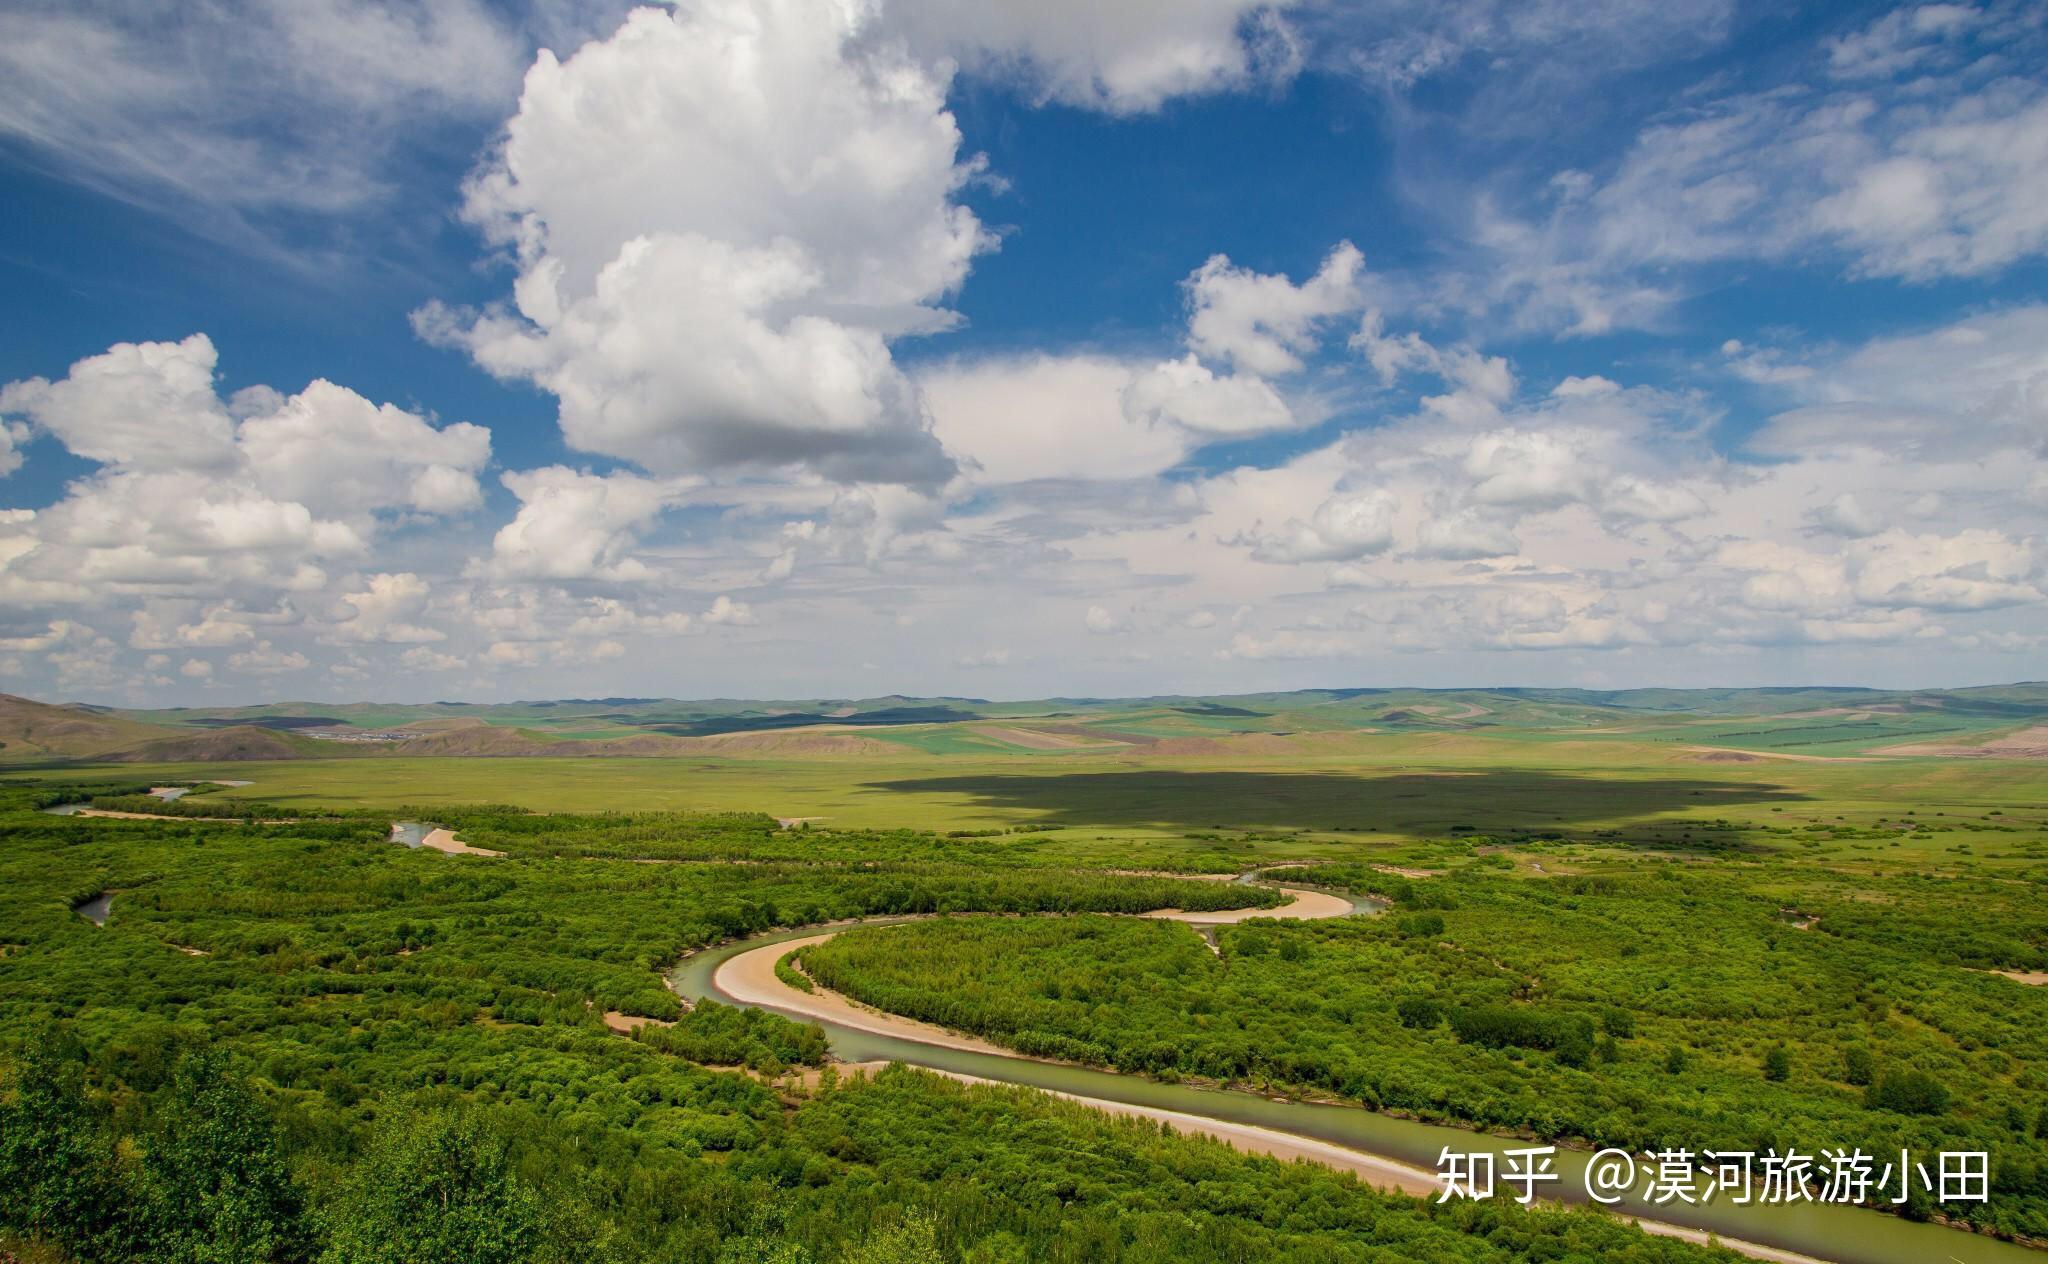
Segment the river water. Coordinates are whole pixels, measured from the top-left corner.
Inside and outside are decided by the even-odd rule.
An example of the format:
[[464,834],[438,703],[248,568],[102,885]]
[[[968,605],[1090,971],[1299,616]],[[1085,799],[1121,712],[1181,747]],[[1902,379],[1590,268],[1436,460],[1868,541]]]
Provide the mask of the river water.
[[73,912],[99,926],[104,926],[110,916],[113,893],[103,892],[72,907]]
[[[799,1021],[819,1021],[836,1056],[847,1062],[888,1060],[1101,1100],[1163,1109],[1298,1134],[1434,1171],[1442,1150],[1504,1152],[1530,1143],[1399,1118],[1351,1106],[1270,1100],[1250,1093],[1197,1088],[1089,1068],[945,1048],[859,1030],[785,1011]],[[2005,1242],[1852,1207],[1803,1203],[1784,1205],[1654,1205],[1641,1195],[1649,1183],[1647,1175],[1616,1211],[1848,1264],[2048,1264],[2048,1254]],[[749,949],[819,933],[814,927],[767,933],[689,956],[671,972],[670,983],[682,997],[736,1003],[717,988],[713,975],[722,961]],[[1560,1150],[1555,1167],[1563,1179],[1552,1187],[1571,1201],[1585,1202],[1583,1176],[1588,1154]],[[1812,1148],[1832,1143],[1832,1138],[1814,1138]]]

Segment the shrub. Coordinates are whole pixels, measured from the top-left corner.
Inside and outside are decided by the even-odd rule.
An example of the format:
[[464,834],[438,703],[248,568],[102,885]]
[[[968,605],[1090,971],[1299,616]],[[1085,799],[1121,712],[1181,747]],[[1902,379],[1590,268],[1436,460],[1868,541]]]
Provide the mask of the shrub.
[[1396,1007],[1399,1020],[1404,1027],[1425,1030],[1436,1028],[1444,1020],[1441,1006],[1430,998],[1418,996],[1399,999]]
[[1445,927],[1444,919],[1438,913],[1420,913],[1402,916],[1396,924],[1400,934],[1411,937],[1434,937],[1442,934]]
[[1593,1025],[1584,1015],[1551,1013],[1527,1007],[1489,1005],[1453,1009],[1449,1015],[1450,1024],[1461,1042],[1495,1048],[1520,1047],[1554,1051],[1563,1064],[1583,1067],[1593,1053]]
[[529,1259],[539,1239],[540,1209],[537,1197],[514,1175],[503,1140],[476,1117],[447,1112],[400,1112],[388,1122],[330,1216],[333,1242],[325,1258],[328,1264],[508,1264]]
[[780,981],[800,991],[807,993],[815,993],[815,986],[811,979],[796,967],[798,953],[776,959],[773,972]]
[[1867,1108],[1917,1115],[1936,1115],[1946,1111],[1950,1095],[1946,1086],[1932,1075],[1917,1069],[1888,1072],[1865,1092]]
[[707,1000],[698,1003],[670,1026],[644,1025],[634,1031],[636,1041],[703,1065],[744,1065],[761,1070],[777,1070],[786,1065],[819,1065],[824,1059],[828,1045],[822,1029],[815,1024],[800,1024],[763,1010],[728,1006]]
[[1782,1082],[1789,1078],[1791,1070],[1791,1060],[1788,1050],[1783,1046],[1774,1046],[1765,1054],[1762,1064],[1764,1079],[1775,1082]]

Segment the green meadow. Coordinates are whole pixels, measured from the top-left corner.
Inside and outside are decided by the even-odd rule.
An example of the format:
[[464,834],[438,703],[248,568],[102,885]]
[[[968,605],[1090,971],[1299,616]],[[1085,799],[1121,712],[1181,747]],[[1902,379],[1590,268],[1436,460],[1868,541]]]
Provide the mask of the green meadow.
[[[2032,716],[1904,710],[1859,720],[1789,697],[1779,713],[1522,697],[1406,695],[980,708],[948,722],[719,730],[658,757],[407,755],[394,743],[314,757],[158,763],[34,754],[0,769],[0,1246],[38,1264],[167,1258],[293,1261],[459,1260],[697,1264],[1010,1264],[1030,1260],[1687,1261],[1729,1257],[1583,1212],[1432,1204],[1008,1089],[968,1089],[920,1072],[839,1081],[820,1030],[766,1012],[681,1004],[662,979],[688,953],[739,936],[878,915],[941,914],[934,921],[850,931],[778,972],[1032,1054],[1213,1090],[1336,1103],[1569,1147],[1784,1145],[1986,1149],[1995,1162],[1989,1203],[1962,1211],[1913,1201],[1902,1214],[1954,1220],[1954,1258],[1972,1262],[1992,1238],[2048,1239],[2048,1045],[2048,786],[2048,759],[1968,757],[1973,744],[2025,734]],[[1264,874],[1372,901],[1380,915],[1229,926],[1206,941],[1181,925],[1107,914],[1278,903],[1274,892],[1151,874]],[[387,840],[392,819],[430,822],[499,857],[412,851]],[[494,1228],[485,1244],[425,1240],[414,1231],[451,1199]],[[457,716],[464,734],[511,718],[574,743],[592,716]],[[681,713],[649,705],[636,724],[776,724],[766,712]],[[1919,755],[1885,751],[1947,725],[1973,739]],[[118,736],[162,750],[159,717],[121,718]],[[383,708],[359,720],[417,723],[418,709]],[[49,815],[55,804],[161,819]],[[297,737],[270,750],[325,755],[324,743]],[[193,787],[174,805],[141,793],[165,784]]]
[[1092,752],[862,756],[849,758],[376,758],[200,764],[65,765],[17,768],[13,776],[54,782],[99,775],[167,781],[248,780],[218,794],[299,808],[504,803],[539,812],[676,810],[755,811],[837,827],[897,826],[945,831],[1043,823],[1086,832],[1173,834],[1202,829],[1279,830],[1346,845],[1447,834],[1462,824],[1477,832],[1512,830],[1616,831],[1651,840],[1722,821],[1757,827],[1837,819],[1861,826],[1914,813],[1948,812],[1958,820],[1992,811],[2035,815],[2048,798],[2048,761],[1924,757],[1799,760],[1700,751],[1641,741],[1430,733],[1346,736],[1343,755],[1223,759]]

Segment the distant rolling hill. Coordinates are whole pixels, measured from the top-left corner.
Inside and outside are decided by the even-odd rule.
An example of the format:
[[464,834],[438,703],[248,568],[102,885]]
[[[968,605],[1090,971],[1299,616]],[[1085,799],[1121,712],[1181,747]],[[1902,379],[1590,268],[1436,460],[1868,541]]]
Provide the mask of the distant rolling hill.
[[364,744],[320,742],[285,731],[252,725],[242,725],[166,735],[96,756],[103,761],[122,763],[207,763],[288,760],[355,756],[368,753]]
[[84,758],[138,745],[167,735],[165,727],[85,707],[47,704],[8,694],[0,694],[0,759],[41,758]]
[[1144,749],[1158,755],[1339,755],[1357,741],[1450,736],[1565,736],[1670,743],[1680,750],[1746,750],[1798,756],[1860,753],[1947,754],[1966,746],[1983,754],[2035,750],[2048,715],[2048,682],[1961,689],[1899,691],[1837,687],[1597,690],[1510,687],[1483,689],[1336,688],[1221,696],[1174,695],[1000,702],[958,697],[813,698],[792,700],[600,698],[484,704],[278,702],[255,706],[123,711],[0,695],[0,762],[78,761],[197,763],[354,757],[572,757],[1032,755]]

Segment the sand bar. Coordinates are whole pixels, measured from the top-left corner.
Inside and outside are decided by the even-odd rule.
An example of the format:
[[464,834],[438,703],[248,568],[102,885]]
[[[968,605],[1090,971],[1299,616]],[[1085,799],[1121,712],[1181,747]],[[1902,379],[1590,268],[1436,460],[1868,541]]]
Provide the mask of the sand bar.
[[1280,891],[1291,897],[1290,902],[1274,908],[1254,908],[1208,911],[1186,911],[1175,909],[1164,909],[1137,915],[1146,918],[1178,921],[1195,925],[1226,925],[1262,918],[1301,920],[1346,916],[1356,911],[1352,902],[1329,893],[1283,887]]
[[503,857],[503,852],[472,847],[459,841],[451,830],[444,828],[436,828],[424,836],[421,843],[422,847],[450,854],[474,855],[489,857]]
[[713,980],[717,989],[740,1004],[767,1006],[874,1034],[898,1037],[935,1046],[1015,1058],[1017,1052],[968,1035],[863,1006],[842,995],[823,988],[807,994],[778,979],[774,969],[776,962],[793,952],[828,941],[841,931],[829,930],[814,935],[779,942],[736,954],[718,965]]
[[[766,1006],[874,1034],[897,1037],[928,1045],[1013,1058],[1027,1056],[966,1034],[870,1008],[822,987],[807,994],[776,976],[774,965],[787,955],[832,938],[848,927],[844,925],[815,934],[765,945],[729,957],[714,970],[713,985],[736,1003]],[[1398,1161],[1310,1137],[1192,1114],[1038,1089],[1111,1115],[1151,1119],[1187,1133],[1209,1136],[1242,1151],[1288,1160],[1300,1160],[1355,1173],[1373,1185],[1421,1196],[1435,1195],[1441,1188],[1434,1173]],[[1200,913],[1159,910],[1142,916],[1214,925],[1265,916],[1307,919],[1349,915],[1355,910],[1350,902],[1319,892],[1279,888],[1293,899],[1278,909],[1250,909]],[[1770,1264],[1827,1264],[1815,1257],[1660,1222],[1634,1220],[1645,1232],[1701,1244],[1710,1242]],[[934,1072],[964,1083],[999,1084],[1004,1082],[947,1071]],[[864,1072],[885,1064],[871,1062],[856,1065]]]

